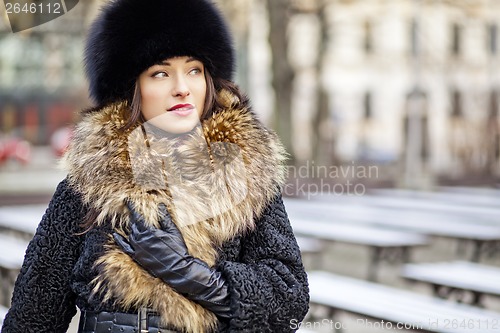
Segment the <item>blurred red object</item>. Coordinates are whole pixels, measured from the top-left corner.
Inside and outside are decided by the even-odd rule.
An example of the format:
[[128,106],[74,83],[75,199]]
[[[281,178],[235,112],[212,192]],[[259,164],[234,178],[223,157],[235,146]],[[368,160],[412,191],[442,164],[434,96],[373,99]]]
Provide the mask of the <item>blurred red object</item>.
[[51,147],[53,151],[56,156],[60,157],[63,155],[67,148],[71,139],[73,133],[73,129],[70,127],[62,127],[54,132],[51,137]]
[[4,163],[11,158],[16,160],[23,164],[28,164],[31,159],[31,146],[28,141],[13,137],[8,138],[0,139],[0,164]]

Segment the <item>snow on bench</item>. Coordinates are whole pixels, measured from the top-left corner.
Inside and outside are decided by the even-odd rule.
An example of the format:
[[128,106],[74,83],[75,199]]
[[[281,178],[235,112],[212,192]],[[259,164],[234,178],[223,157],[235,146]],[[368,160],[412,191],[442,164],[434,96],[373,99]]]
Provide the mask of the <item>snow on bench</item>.
[[315,238],[296,236],[296,239],[300,249],[301,253],[306,254],[315,254],[319,253],[323,250],[323,246],[321,243],[321,241]]
[[4,319],[7,313],[8,309],[1,305],[0,306],[0,327],[2,326],[3,322]]
[[402,272],[402,276],[409,280],[427,283],[433,286],[435,295],[445,298],[449,297],[456,291],[469,291],[472,295],[471,304],[480,306],[482,294],[500,296],[500,268],[491,266],[461,261],[454,261],[452,262],[427,263],[423,264],[408,264],[403,267]]
[[36,229],[42,218],[47,208],[47,205],[24,205],[20,206],[8,206],[0,207],[0,228],[9,231],[13,231],[18,234],[21,234],[31,239],[35,233]]
[[307,200],[287,199],[285,202],[290,220],[305,217],[334,224],[361,225],[369,226],[373,228],[391,228],[395,230],[418,233],[455,239],[463,241],[473,241],[474,247],[471,260],[476,262],[480,260],[481,253],[489,251],[488,246],[495,246],[500,240],[500,226],[488,225],[474,223],[474,219],[464,216],[458,217],[443,213],[431,213],[425,209],[415,208],[410,211],[406,210],[377,207],[363,201],[339,204],[340,200],[333,202],[328,202],[323,200]]
[[296,239],[299,246],[303,262],[306,267],[312,269],[316,268],[316,264],[318,261],[319,256],[321,256],[325,247],[323,242],[319,239],[312,237],[296,236]]
[[291,217],[290,221],[295,234],[308,237],[312,237],[326,241],[339,242],[368,246],[372,252],[372,256],[368,270],[368,279],[372,281],[376,279],[376,273],[381,260],[388,259],[398,258],[398,262],[408,262],[409,250],[411,247],[427,245],[427,238],[421,235],[405,232],[386,230],[374,227],[359,225],[339,224],[316,221],[312,219],[295,217]]
[[411,326],[413,330],[433,332],[452,333],[469,332],[500,332],[500,314],[490,311],[464,304],[458,304],[438,298],[423,295],[413,292],[379,284],[319,271],[308,272],[310,292],[310,300],[311,304],[324,306],[330,309],[332,314],[336,311],[342,311],[368,318],[394,323],[394,327],[406,327]]
[[10,295],[18,272],[22,265],[26,249],[28,245],[28,242],[17,238],[16,237],[0,234],[0,280],[2,288],[1,303],[6,305],[10,299]]
[[[463,213],[469,212],[474,214],[483,212],[495,214],[500,217],[500,208],[498,204],[500,200],[500,190],[484,188],[467,188],[445,187],[439,187],[433,191],[428,191],[401,189],[374,189],[370,190],[370,195],[382,196],[390,199],[395,198],[414,199],[417,204],[427,204],[429,209],[436,209],[457,210]],[[480,208],[487,208],[489,209],[483,210]]]
[[292,228],[296,234],[312,237],[329,241],[334,241],[380,247],[395,247],[408,246],[427,245],[427,238],[422,235],[402,231],[386,230],[371,226],[355,225],[330,223],[323,221],[318,221],[311,218],[303,218],[293,217],[291,221]]
[[0,267],[11,270],[19,269],[23,263],[25,251],[29,243],[18,238],[11,236],[0,234]]

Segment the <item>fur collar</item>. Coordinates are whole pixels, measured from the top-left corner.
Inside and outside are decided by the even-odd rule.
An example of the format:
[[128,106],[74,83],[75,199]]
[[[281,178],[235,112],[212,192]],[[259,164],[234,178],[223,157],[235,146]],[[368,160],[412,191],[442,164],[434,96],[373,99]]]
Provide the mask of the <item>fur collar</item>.
[[[118,103],[87,113],[77,127],[72,141],[63,160],[70,182],[83,196],[84,202],[97,210],[99,214],[95,223],[99,225],[109,223],[120,232],[127,229],[129,215],[123,201],[128,198],[145,217],[148,223],[158,226],[158,204],[162,202],[166,204],[173,219],[183,235],[190,253],[211,265],[215,264],[219,248],[226,241],[253,228],[255,219],[277,193],[284,178],[284,162],[286,155],[276,135],[264,127],[250,110],[247,101],[241,102],[224,90],[219,96],[226,108],[216,113],[191,132],[181,137],[167,138],[159,131],[145,125],[123,131],[119,130],[126,121],[130,113],[126,102]],[[110,238],[106,252],[96,263],[100,273],[94,282],[94,292],[103,292],[105,299],[112,299],[125,308],[147,306],[159,311],[165,321],[187,332],[204,332],[212,330],[216,324],[216,318],[212,313],[178,294],[160,280],[152,277],[120,250]]]

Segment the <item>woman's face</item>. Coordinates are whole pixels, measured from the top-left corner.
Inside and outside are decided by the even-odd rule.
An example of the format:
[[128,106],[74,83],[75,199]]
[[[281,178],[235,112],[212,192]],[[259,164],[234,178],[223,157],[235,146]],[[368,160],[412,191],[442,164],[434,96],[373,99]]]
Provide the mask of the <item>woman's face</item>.
[[143,117],[151,124],[165,131],[176,134],[188,132],[194,128],[200,122],[200,118],[205,104],[206,90],[205,71],[203,63],[191,57],[184,56],[166,59],[160,64],[152,66],[140,74],[138,81],[141,95],[142,113]]

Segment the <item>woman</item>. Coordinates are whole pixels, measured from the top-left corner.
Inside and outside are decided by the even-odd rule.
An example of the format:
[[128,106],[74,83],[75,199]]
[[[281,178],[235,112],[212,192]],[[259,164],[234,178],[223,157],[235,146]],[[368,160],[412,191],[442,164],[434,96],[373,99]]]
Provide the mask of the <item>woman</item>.
[[228,28],[217,9],[206,0],[116,0],[107,4],[89,30],[84,64],[90,83],[90,93],[98,106],[83,113],[63,162],[69,175],[58,187],[26,253],[25,261],[15,285],[11,306],[1,332],[65,332],[78,307],[81,311],[79,332],[290,332],[292,322],[301,321],[308,310],[308,286],[299,250],[287,217],[279,190],[283,182],[283,164],[285,153],[276,136],[262,125],[251,111],[248,102],[231,81],[234,57]]

